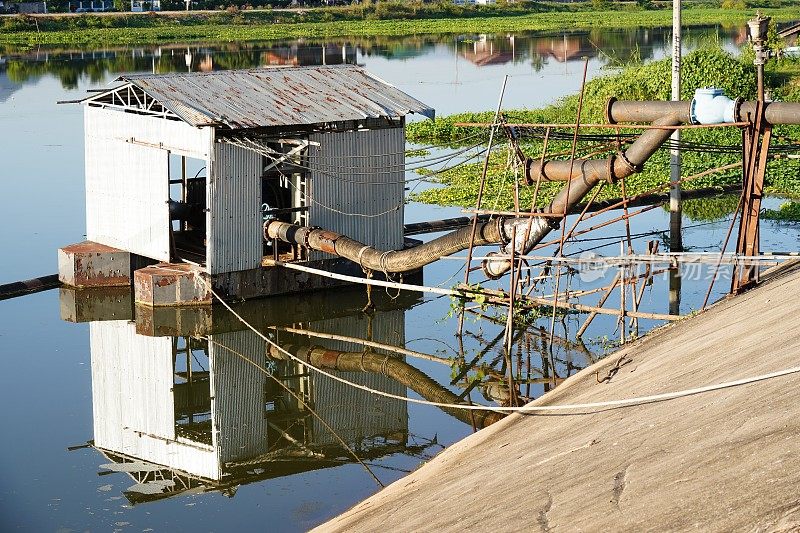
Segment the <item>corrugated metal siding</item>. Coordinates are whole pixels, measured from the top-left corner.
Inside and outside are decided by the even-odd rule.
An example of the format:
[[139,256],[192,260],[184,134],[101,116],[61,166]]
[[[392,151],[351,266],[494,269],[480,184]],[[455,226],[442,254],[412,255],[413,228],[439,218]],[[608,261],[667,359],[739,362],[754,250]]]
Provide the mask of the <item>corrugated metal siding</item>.
[[[337,232],[382,250],[399,250],[403,245],[405,133],[404,127],[390,129],[314,134],[309,139],[320,144],[309,148],[309,165],[311,169],[309,224]],[[309,258],[313,260],[334,257],[322,252],[312,252]],[[366,217],[352,214],[371,215]]]
[[266,346],[264,341],[250,330],[210,335],[209,349],[210,365],[212,379],[213,413],[214,425],[216,429],[216,447],[220,463],[251,459],[268,451],[267,428],[264,399],[265,383],[269,378],[263,371],[237,355],[213,343],[216,342],[247,357],[249,361],[262,366],[266,363]]
[[183,155],[199,159],[205,159],[208,154],[209,145],[208,141],[212,128],[200,128],[192,126],[180,121],[164,119],[156,116],[140,115],[133,113],[127,113],[120,110],[86,106],[84,111],[86,135],[123,141],[133,139],[137,142],[151,145]]
[[135,334],[135,324],[124,321],[90,322],[90,339],[94,425],[94,442],[97,447],[211,479],[219,479],[220,475],[215,452],[208,446],[175,441],[174,399],[172,394],[173,378],[172,337],[148,337]]
[[[85,123],[85,168],[87,239],[162,261],[168,261],[170,256],[169,217],[167,201],[169,197],[168,150],[156,147],[162,142],[198,157],[205,158],[208,133],[178,122],[86,106],[84,113]],[[157,145],[152,147],[141,143]]]
[[[408,432],[408,410],[406,402],[378,396],[352,387],[318,374],[314,374],[313,393],[316,412],[348,443],[358,443],[369,437]],[[394,310],[375,314],[372,320],[372,340],[388,344],[405,345],[405,314],[403,310]],[[363,338],[367,338],[368,316],[353,316],[310,323],[309,330]],[[338,376],[374,389],[402,396],[406,395],[406,387],[384,375],[370,373],[348,372],[337,372]],[[338,440],[314,417],[314,445],[338,445]],[[362,351],[361,345],[339,341],[314,339],[313,343],[330,349],[346,351]]]
[[[433,109],[359,67],[352,65],[314,66],[185,73],[126,75],[117,79],[134,84],[191,125],[223,124],[232,128],[307,125],[338,121],[388,117],[400,117],[410,113],[418,113],[433,118]],[[86,101],[103,97],[99,94],[88,97]]]
[[224,143],[214,145],[214,160],[210,162],[210,181],[207,193],[209,210],[208,223],[207,266],[211,274],[240,271],[260,267],[263,252],[261,222],[261,187],[262,159],[260,155],[248,150]]

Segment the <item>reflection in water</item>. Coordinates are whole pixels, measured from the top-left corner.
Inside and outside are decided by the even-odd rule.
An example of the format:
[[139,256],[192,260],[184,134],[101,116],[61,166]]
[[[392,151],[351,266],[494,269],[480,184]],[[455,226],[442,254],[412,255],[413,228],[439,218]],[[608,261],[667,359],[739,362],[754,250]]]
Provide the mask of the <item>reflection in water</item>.
[[[544,384],[545,391],[584,366],[573,363],[571,353],[584,351],[587,363],[594,357],[584,348],[555,337],[562,349],[544,346],[548,333],[534,327],[519,330],[515,362],[503,356],[503,343],[482,341],[483,329],[492,326],[492,317],[470,334],[480,342],[476,358],[457,353],[452,359],[409,351],[405,348],[406,310],[424,301],[418,294],[403,293],[394,299],[378,291],[373,296],[376,312],[363,313],[365,294],[359,290],[319,292],[299,298],[279,297],[240,304],[236,310],[273,342],[268,343],[229,312],[220,307],[150,308],[133,305],[130,290],[60,290],[62,319],[75,322],[89,321],[94,438],[92,445],[106,457],[100,474],[125,473],[133,480],[123,492],[130,503],[142,503],[189,492],[220,491],[232,497],[240,485],[353,462],[352,449],[362,462],[398,454],[423,456],[435,442],[410,435],[407,392],[430,402],[449,405],[471,403],[470,392],[477,389],[488,402],[507,406],[529,399],[531,383]],[[442,407],[443,412],[478,430],[503,418],[503,413]],[[413,365],[412,355],[435,365],[451,366],[451,389]],[[393,397],[378,395],[309,370],[304,361],[346,380]],[[532,362],[532,355],[541,359],[541,367]]]
[[[353,460],[331,429],[365,460],[401,452],[418,453],[426,447],[409,445],[408,408],[403,400],[375,396],[307,370],[297,362],[269,355],[267,343],[251,330],[224,331],[231,323],[221,320],[221,330],[206,335],[150,336],[138,334],[136,321],[119,320],[122,310],[108,320],[90,322],[90,338],[94,424],[94,446],[111,461],[101,466],[108,471],[128,473],[135,482],[123,492],[133,504],[185,492],[219,490],[232,496],[239,485],[265,479],[334,466]],[[335,332],[392,344],[404,344],[404,308],[394,308],[368,315],[358,313],[320,321],[315,315],[309,323],[296,313],[283,320],[322,332]],[[346,380],[401,397],[406,395],[405,385],[382,373],[341,372]],[[131,302],[99,292],[99,298],[79,297],[83,305],[109,312],[109,302],[117,302],[120,310]],[[356,350],[361,347],[339,341],[320,341],[327,350]],[[76,290],[62,290],[62,305],[66,310],[74,306]],[[296,342],[295,336],[274,330],[269,334],[280,344]],[[312,415],[309,406],[327,423]]]
[[[44,48],[23,52],[0,50],[0,85],[0,102],[6,92],[2,87],[5,79],[17,84],[47,74],[56,76],[65,88],[75,88],[81,78],[85,77],[95,84],[103,82],[109,74],[128,72],[147,72],[206,71],[284,65],[327,65],[364,62],[371,57],[380,57],[392,60],[406,60],[448,49],[479,67],[510,63],[529,64],[537,71],[550,61],[562,63],[580,60],[584,57],[598,57],[605,63],[628,60],[634,57],[643,61],[662,55],[669,42],[669,28],[633,28],[616,31],[597,30],[550,33],[521,32],[514,34],[434,35],[333,39],[325,41],[299,40],[243,43],[171,45],[72,50],[68,49]],[[726,46],[739,43],[742,35],[740,29],[712,26],[688,28],[683,41],[689,46],[697,46],[702,40],[714,40]]]

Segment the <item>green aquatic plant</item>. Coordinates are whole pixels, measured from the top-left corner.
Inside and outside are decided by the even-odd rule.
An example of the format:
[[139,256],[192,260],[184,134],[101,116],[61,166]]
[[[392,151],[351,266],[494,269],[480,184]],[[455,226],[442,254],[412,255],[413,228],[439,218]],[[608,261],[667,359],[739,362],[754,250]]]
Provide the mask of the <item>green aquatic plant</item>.
[[761,215],[763,219],[781,221],[800,222],[800,202],[790,201],[781,204],[778,210],[767,209],[763,211]]
[[[690,220],[694,222],[700,222],[715,221],[727,218],[736,211],[739,203],[739,196],[729,194],[720,196],[687,200],[682,203],[682,210],[684,215]],[[664,209],[668,211],[668,205],[664,205]]]
[[[558,30],[568,28],[590,28],[653,27],[669,25],[672,10],[620,7],[612,6],[606,10],[594,10],[589,3],[576,4],[523,2],[498,4],[491,6],[459,6],[444,2],[425,4],[415,7],[399,2],[374,2],[354,6],[273,12],[269,9],[178,14],[121,14],[113,16],[84,15],[71,17],[3,17],[0,23],[0,44],[29,48],[42,45],[97,45],[150,44],[201,41],[239,42],[287,38],[325,38],[351,36],[406,35],[429,33],[472,33]],[[685,25],[738,23],[753,15],[749,10],[725,10],[700,5],[684,11]],[[794,20],[800,17],[798,6],[789,4],[769,11],[774,20]]]
[[[586,83],[582,123],[602,122],[606,103],[610,97],[629,100],[668,100],[670,95],[670,59],[629,66],[615,73],[592,80]],[[721,87],[728,95],[751,99],[755,98],[756,86],[754,66],[718,48],[706,48],[687,54],[682,65],[683,80],[682,97],[690,100],[696,88],[710,86]],[[682,176],[687,177],[715,168],[741,161],[741,132],[736,128],[687,129],[682,136],[683,143],[692,143],[698,148],[684,151],[682,157]],[[474,142],[473,137],[488,130],[484,127],[457,127],[457,123],[491,123],[494,114],[488,111],[480,113],[462,113],[408,125],[408,139],[417,143],[438,143],[456,146]],[[474,206],[483,162],[461,165],[438,174],[433,178],[440,185],[412,194],[414,200],[441,205]],[[490,156],[483,204],[485,208],[508,209],[514,206],[514,190],[510,185],[518,178],[507,165],[508,155],[502,147]],[[573,123],[577,112],[578,95],[571,95],[550,106],[538,109],[507,110],[503,112],[508,123]],[[666,184],[669,174],[669,153],[665,148],[654,153],[641,172],[625,180],[625,192],[628,196],[653,190]],[[776,159],[769,163],[766,180],[767,192],[800,196],[800,162],[792,159]],[[737,184],[741,179],[741,169],[734,168],[686,181],[685,189]],[[521,139],[521,148],[529,157],[539,157],[543,147],[542,130],[530,130]],[[690,207],[690,213],[702,221],[732,208],[729,203],[699,204]],[[596,151],[591,157],[607,157],[619,148],[612,142],[599,151],[597,141],[585,141],[578,144],[578,155]],[[775,142],[797,144],[800,139],[800,128],[793,126],[779,126],[774,129]],[[561,139],[549,139],[548,157],[562,158],[570,152],[571,140],[568,135]],[[562,184],[543,182],[536,199],[537,208],[546,205]],[[598,196],[599,200],[623,197],[622,184],[604,185]],[[519,191],[521,208],[529,208],[533,202],[534,188],[522,186]],[[800,99],[800,86],[785,83],[781,93],[787,100]],[[612,130],[585,128],[580,133],[608,136]],[[703,205],[720,209],[719,213],[702,213]],[[723,150],[705,147],[728,147]]]

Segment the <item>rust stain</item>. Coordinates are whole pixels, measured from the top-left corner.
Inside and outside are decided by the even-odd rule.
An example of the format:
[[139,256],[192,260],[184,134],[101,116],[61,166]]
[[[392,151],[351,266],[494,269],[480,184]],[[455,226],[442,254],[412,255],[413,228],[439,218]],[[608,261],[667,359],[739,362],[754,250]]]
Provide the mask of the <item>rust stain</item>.
[[158,287],[163,287],[168,286],[173,284],[177,281],[175,278],[171,277],[162,277],[156,280],[155,280],[154,284]]

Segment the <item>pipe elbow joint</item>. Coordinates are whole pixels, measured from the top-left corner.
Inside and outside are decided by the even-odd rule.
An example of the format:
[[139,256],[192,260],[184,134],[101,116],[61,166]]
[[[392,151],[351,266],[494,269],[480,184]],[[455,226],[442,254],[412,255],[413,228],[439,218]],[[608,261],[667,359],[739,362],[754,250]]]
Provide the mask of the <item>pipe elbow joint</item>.
[[693,124],[713,124],[730,123],[735,122],[736,109],[737,105],[736,101],[731,99],[724,95],[723,90],[719,88],[709,87],[707,88],[700,88],[695,91],[695,95],[690,104],[690,119]]
[[481,265],[482,271],[486,277],[493,280],[500,279],[504,274],[510,270],[512,265],[510,259],[507,255],[496,252],[489,252],[486,259],[483,260]]

